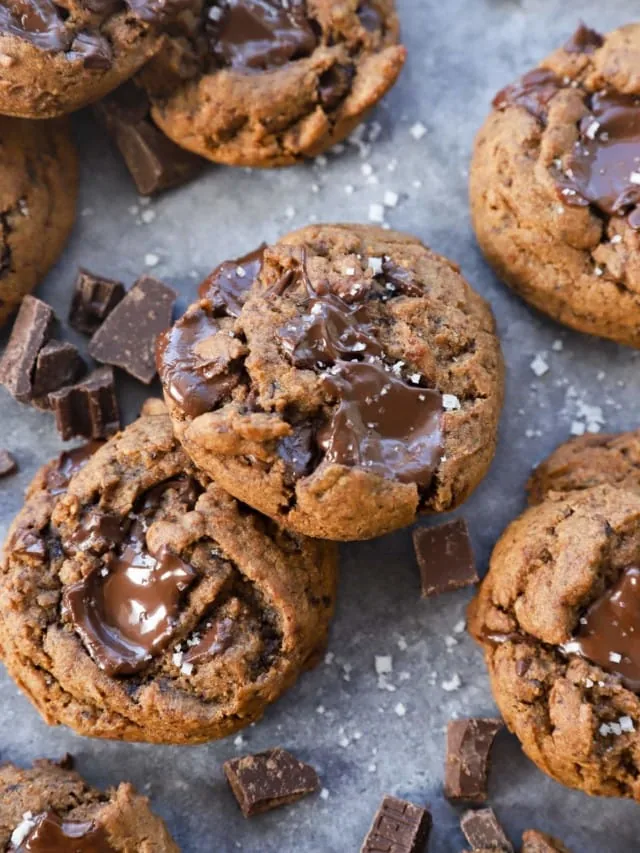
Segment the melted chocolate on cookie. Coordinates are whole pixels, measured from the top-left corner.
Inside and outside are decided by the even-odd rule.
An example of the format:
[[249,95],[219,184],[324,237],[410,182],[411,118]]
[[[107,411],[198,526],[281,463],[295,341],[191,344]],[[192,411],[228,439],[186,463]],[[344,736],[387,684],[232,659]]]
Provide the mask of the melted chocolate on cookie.
[[73,34],[66,29],[58,8],[51,0],[8,0],[8,3],[0,5],[0,34],[12,35],[21,38],[30,42],[40,49],[51,52],[61,52],[69,49],[73,40]]
[[226,261],[219,265],[201,284],[198,291],[200,298],[209,301],[215,316],[239,316],[250,289],[261,271],[266,244],[262,244],[258,249],[238,259]]
[[57,466],[48,472],[46,478],[46,488],[54,497],[66,491],[72,477],[81,470],[94,453],[102,446],[103,442],[97,441],[91,441],[72,450],[63,452],[59,457]]
[[547,117],[550,100],[564,87],[561,79],[552,71],[538,67],[524,75],[519,81],[506,87],[497,94],[493,101],[494,108],[502,110],[510,106],[521,106],[540,121],[544,123]]
[[105,831],[94,821],[79,822],[75,821],[63,821],[54,811],[47,811],[34,818],[35,825],[24,839],[16,846],[12,846],[8,849],[14,853],[115,853],[108,841]]

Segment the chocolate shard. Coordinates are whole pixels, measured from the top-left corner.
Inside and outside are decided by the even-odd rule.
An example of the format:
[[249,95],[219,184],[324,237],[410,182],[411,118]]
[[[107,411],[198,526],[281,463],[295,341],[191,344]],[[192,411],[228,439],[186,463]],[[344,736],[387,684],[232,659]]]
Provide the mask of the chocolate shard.
[[375,816],[371,827],[362,845],[360,853],[424,853],[432,825],[432,819],[429,811],[410,802],[386,795],[383,800]]
[[144,92],[132,83],[127,83],[94,106],[95,113],[113,139],[132,177],[138,191],[142,195],[151,195],[186,183],[202,169],[205,161],[193,154],[184,150],[163,134],[151,119],[149,102]]
[[461,828],[467,840],[474,850],[489,849],[496,849],[505,853],[514,853],[514,849],[498,821],[494,812],[491,808],[476,810],[471,810],[464,813],[461,819]]
[[18,468],[16,461],[9,451],[5,449],[0,449],[0,478],[12,475],[17,472]]
[[420,571],[423,598],[475,584],[479,581],[467,524],[463,518],[436,527],[418,528],[413,531],[413,539],[416,556]]
[[449,800],[482,803],[487,799],[488,775],[490,752],[495,736],[504,725],[501,719],[472,718],[461,720],[451,720],[448,725],[447,734],[447,753],[445,771],[445,794]]
[[55,320],[54,312],[50,306],[33,296],[27,295],[23,300],[14,324],[9,341],[0,361],[0,381],[14,398],[21,402],[29,402],[33,395],[33,376],[38,354],[52,336]]
[[92,338],[89,345],[90,355],[97,361],[121,368],[145,384],[149,384],[156,374],[155,349],[157,336],[170,326],[176,297],[176,292],[154,277],[143,275],[136,282],[124,299],[118,304]]
[[48,407],[48,394],[74,382],[82,375],[86,366],[76,347],[70,343],[53,340],[44,345],[38,354],[33,377],[33,386],[32,395],[35,401],[40,402],[38,398],[43,398],[42,406]]
[[85,269],[80,268],[74,286],[74,291],[69,313],[69,322],[71,326],[81,333],[92,335],[100,326],[125,295],[124,285],[120,282],[96,275]]
[[300,761],[283,749],[275,748],[264,752],[226,761],[223,768],[228,781],[243,813],[247,817],[292,803],[316,791],[319,786],[318,776],[314,768]]
[[82,437],[92,439],[106,438],[116,432],[120,427],[120,417],[115,391],[114,376],[111,368],[99,368],[93,372],[80,383],[64,388],[49,395],[49,403],[55,415],[57,427],[63,439],[68,440],[74,437]]

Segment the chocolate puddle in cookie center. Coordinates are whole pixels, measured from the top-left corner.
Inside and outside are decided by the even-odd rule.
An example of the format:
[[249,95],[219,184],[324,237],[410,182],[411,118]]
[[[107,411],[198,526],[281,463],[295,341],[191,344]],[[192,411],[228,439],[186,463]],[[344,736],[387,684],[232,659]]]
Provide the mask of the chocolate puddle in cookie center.
[[47,811],[37,816],[31,821],[34,825],[17,845],[11,844],[8,850],[12,853],[116,853],[108,841],[107,836],[103,828],[93,821],[78,822],[74,821],[63,821],[54,811]]

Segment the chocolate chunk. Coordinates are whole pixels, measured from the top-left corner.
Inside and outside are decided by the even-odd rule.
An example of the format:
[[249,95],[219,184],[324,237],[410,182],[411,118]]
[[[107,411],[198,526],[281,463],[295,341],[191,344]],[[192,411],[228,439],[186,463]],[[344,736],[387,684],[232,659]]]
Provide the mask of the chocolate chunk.
[[467,840],[474,849],[496,849],[505,853],[513,853],[513,847],[498,821],[494,812],[491,808],[477,810],[471,810],[464,813],[461,819],[461,828]]
[[527,73],[517,82],[506,87],[497,94],[493,101],[493,106],[497,109],[502,110],[509,106],[521,106],[540,121],[544,123],[546,120],[550,101],[563,87],[562,80],[552,71],[541,68],[537,68]]
[[310,474],[314,467],[318,454],[316,439],[316,428],[312,425],[303,423],[292,427],[292,434],[278,441],[277,450],[278,454],[294,477],[298,478]]
[[414,547],[421,575],[422,595],[426,597],[465,587],[478,582],[478,576],[467,524],[463,518],[435,527],[420,527],[413,531]]
[[47,395],[52,392],[72,383],[84,372],[86,366],[76,347],[70,343],[54,340],[44,345],[38,354],[33,379],[32,395],[34,399],[41,398],[46,399],[44,405],[48,407]]
[[199,294],[200,298],[210,303],[211,309],[215,316],[227,316],[238,317],[252,286],[261,272],[266,244],[263,243],[260,247],[244,256],[233,260],[225,261],[213,270],[211,274],[202,282],[199,288]]
[[33,394],[33,376],[38,354],[51,337],[56,316],[50,306],[29,294],[23,300],[14,324],[9,341],[0,361],[0,383],[4,385],[12,396],[21,402],[28,402]]
[[58,458],[57,465],[49,470],[46,476],[46,489],[54,496],[61,494],[66,490],[72,477],[81,470],[91,457],[102,445],[102,441],[91,441],[71,450],[61,453]]
[[318,83],[318,97],[321,104],[325,111],[335,110],[344,99],[350,91],[355,74],[354,65],[345,65],[335,64],[321,74]]
[[69,315],[69,322],[71,326],[82,333],[92,335],[100,326],[115,307],[123,298],[125,294],[125,289],[122,283],[92,273],[85,269],[80,268],[74,286],[74,290]]
[[139,193],[145,197],[186,183],[203,168],[205,161],[193,154],[184,150],[163,134],[151,119],[149,102],[143,90],[128,82],[94,106],[95,113],[113,139],[131,175]]
[[158,335],[170,326],[177,293],[162,282],[144,274],[136,282],[124,299],[118,304],[92,338],[89,347],[90,355],[99,362],[120,367],[145,384],[149,384],[156,374],[155,357],[155,346]]
[[316,771],[310,766],[298,760],[288,752],[280,748],[275,748],[264,752],[227,761],[224,765],[224,771],[234,794],[245,817],[249,817],[296,801],[316,791],[320,785]]
[[36,2],[32,0],[21,0],[9,4],[3,3],[0,7],[0,32],[15,36],[29,42],[44,51],[51,52],[67,51],[74,36],[66,30],[63,19],[57,7],[52,0],[40,0]]
[[501,719],[485,719],[473,718],[462,720],[451,720],[448,725],[447,734],[447,754],[445,770],[445,794],[448,799],[480,803],[485,802],[487,798],[488,775],[490,751],[496,734],[503,726]]
[[73,853],[115,853],[114,848],[109,844],[106,832],[96,821],[65,821],[53,811],[47,811],[32,817],[29,812],[30,827],[27,834],[23,837],[18,846],[10,848],[17,853],[51,853],[55,851],[73,851]]
[[81,32],[76,35],[66,56],[71,61],[82,58],[83,66],[90,70],[110,70],[113,60],[113,55],[110,43],[105,37],[96,33],[87,33]]
[[113,372],[111,368],[101,368],[94,371],[80,383],[49,394],[49,403],[55,415],[57,427],[63,439],[68,440],[74,437],[81,437],[95,439],[105,438],[116,432],[120,427],[120,418],[116,396]]
[[570,53],[592,54],[605,43],[603,36],[596,31],[588,28],[581,22],[578,28],[564,46],[564,50]]
[[423,853],[431,831],[432,819],[429,811],[412,803],[390,796],[385,796],[375,816],[370,830],[361,847],[361,853]]
[[0,478],[11,475],[17,472],[18,468],[16,461],[10,452],[5,449],[0,449]]

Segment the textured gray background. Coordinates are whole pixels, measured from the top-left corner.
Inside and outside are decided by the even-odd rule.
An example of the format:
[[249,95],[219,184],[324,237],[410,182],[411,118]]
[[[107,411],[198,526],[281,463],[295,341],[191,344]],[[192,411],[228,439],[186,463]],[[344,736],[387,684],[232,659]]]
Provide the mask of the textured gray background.
[[[372,117],[382,128],[368,155],[352,145],[326,163],[264,173],[212,168],[195,183],[143,207],[106,139],[87,116],[76,123],[83,164],[80,215],[66,254],[39,291],[66,318],[72,279],[79,264],[130,283],[144,268],[147,254],[159,257],[153,272],[181,290],[183,307],[194,294],[197,281],[217,263],[311,220],[367,221],[370,203],[382,202],[385,189],[399,193],[401,201],[386,213],[390,225],[419,235],[435,249],[458,261],[471,283],[490,300],[496,313],[508,367],[508,390],[497,457],[490,474],[464,509],[483,572],[494,540],[523,504],[523,486],[532,465],[568,436],[573,421],[601,420],[603,430],[637,428],[640,396],[639,354],[569,332],[528,309],[498,283],[481,258],[470,230],[466,197],[467,169],[473,136],[495,91],[570,36],[579,16],[603,31],[628,22],[637,11],[636,0],[564,2],[557,0],[398,0],[410,60],[398,85]],[[344,547],[340,601],[330,646],[334,659],[309,674],[235,745],[234,739],[188,749],[91,741],[63,729],[48,729],[2,670],[0,757],[25,763],[41,755],[76,754],[80,771],[98,786],[129,779],[150,795],[186,853],[224,853],[238,849],[255,853],[345,853],[358,850],[382,793],[391,792],[431,806],[435,825],[429,851],[456,853],[464,847],[456,810],[442,798],[443,730],[451,715],[488,714],[494,710],[480,654],[465,633],[454,633],[470,595],[464,592],[421,602],[408,530],[382,540]],[[502,734],[496,743],[490,801],[515,842],[527,826],[555,832],[577,853],[640,850],[640,813],[634,803],[591,799],[551,782],[523,757],[514,738]],[[245,822],[223,780],[221,762],[245,749],[254,750],[282,744],[319,768],[327,795]],[[20,476],[0,482],[0,523],[4,532],[36,467],[61,449],[49,416],[20,406],[3,393],[0,399],[1,440],[20,459]],[[128,421],[134,417],[144,393],[121,377],[121,398]],[[379,688],[373,655],[393,655],[392,691]],[[538,379],[529,364],[541,352],[551,368]],[[409,130],[419,120],[429,131],[416,141]],[[461,687],[447,691],[441,686],[457,674]]]

